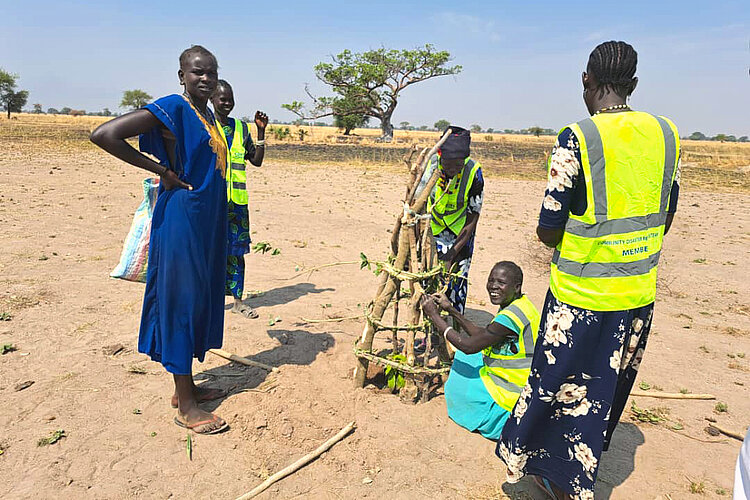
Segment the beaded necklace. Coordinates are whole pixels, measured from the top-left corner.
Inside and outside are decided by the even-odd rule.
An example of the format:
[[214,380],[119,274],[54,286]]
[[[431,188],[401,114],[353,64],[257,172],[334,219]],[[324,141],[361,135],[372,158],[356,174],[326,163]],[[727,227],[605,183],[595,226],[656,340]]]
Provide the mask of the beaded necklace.
[[632,110],[628,104],[618,104],[620,105],[615,105],[603,108],[595,112],[594,114],[597,115],[603,112],[606,112],[618,110],[632,111]]
[[216,165],[216,169],[220,171],[223,178],[226,178],[227,156],[227,147],[221,134],[219,131],[212,113],[206,107],[206,113],[201,112],[193,103],[188,95],[183,94],[183,97],[193,110],[202,123],[206,131],[210,135],[209,144],[212,150],[217,155]]

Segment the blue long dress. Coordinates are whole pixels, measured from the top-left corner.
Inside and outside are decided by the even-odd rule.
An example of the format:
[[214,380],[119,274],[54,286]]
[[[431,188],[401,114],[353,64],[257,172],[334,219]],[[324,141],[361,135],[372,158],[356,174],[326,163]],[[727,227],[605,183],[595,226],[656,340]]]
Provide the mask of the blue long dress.
[[168,372],[178,375],[190,375],[193,356],[202,362],[208,349],[221,347],[223,335],[227,224],[225,165],[212,147],[225,147],[212,140],[206,126],[216,126],[213,118],[205,125],[188,101],[181,95],[169,95],[145,106],[175,137],[175,166],[170,164],[161,130],[156,127],[140,137],[140,151],[154,155],[164,165],[178,173],[180,179],[192,186],[194,190],[176,189],[166,191],[160,187],[153,214],[149,253],[149,262],[140,329],[138,350],[163,365]]

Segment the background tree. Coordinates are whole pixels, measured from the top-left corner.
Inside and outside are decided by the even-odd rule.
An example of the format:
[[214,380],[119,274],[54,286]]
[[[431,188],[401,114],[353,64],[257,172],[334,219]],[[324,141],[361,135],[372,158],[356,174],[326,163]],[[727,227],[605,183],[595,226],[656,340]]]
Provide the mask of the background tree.
[[71,111],[72,111],[70,107],[64,107],[60,109],[59,114],[67,115],[71,113]]
[[717,141],[724,142],[727,140],[727,135],[722,133],[723,134],[718,134],[712,138],[713,141]]
[[740,142],[745,143],[749,141],[748,136],[742,136],[738,138],[738,142]]
[[450,122],[449,121],[444,119],[441,119],[434,123],[434,128],[441,132],[445,130],[450,126]]
[[108,109],[110,108],[104,107],[101,113],[102,116],[108,117],[112,115],[111,111]]
[[364,127],[370,118],[362,115],[344,115],[346,116],[334,115],[334,126],[343,131],[343,135],[350,135],[351,131],[357,128]]
[[59,114],[59,110],[58,110],[55,108],[48,108],[47,110],[47,114]]
[[529,134],[532,134],[538,137],[544,132],[544,129],[538,126],[532,126],[534,127],[529,127],[529,129],[527,129]]
[[475,133],[479,133],[482,131],[482,127],[481,126],[477,124],[473,124],[470,129],[472,133],[473,132]]
[[691,134],[688,138],[688,139],[693,140],[704,140],[708,139],[707,136],[702,133],[698,131],[696,131]]
[[399,123],[401,130],[407,130],[410,124],[408,121],[403,121]]
[[153,99],[151,95],[140,89],[136,89],[132,90],[128,90],[124,91],[120,106],[124,108],[139,109],[143,107]]
[[29,92],[25,90],[16,90],[17,85],[18,75],[7,72],[0,68],[0,103],[10,119],[11,112],[21,112],[22,108],[26,105],[28,98]]
[[33,104],[33,113],[38,114],[42,114],[43,112],[42,106],[40,103],[37,103]]
[[423,47],[412,50],[394,50],[383,48],[355,54],[348,49],[333,57],[331,63],[320,63],[314,67],[316,77],[323,83],[331,86],[335,96],[329,97],[315,97],[306,85],[305,91],[313,102],[312,110],[306,111],[304,102],[294,101],[281,107],[307,119],[342,114],[337,109],[343,99],[356,104],[356,109],[350,109],[368,117],[377,118],[380,122],[383,140],[388,141],[392,140],[393,130],[391,119],[401,96],[402,91],[409,86],[435,77],[458,74],[462,70],[461,66],[448,66],[451,59],[449,52],[436,50],[432,45],[428,44]]

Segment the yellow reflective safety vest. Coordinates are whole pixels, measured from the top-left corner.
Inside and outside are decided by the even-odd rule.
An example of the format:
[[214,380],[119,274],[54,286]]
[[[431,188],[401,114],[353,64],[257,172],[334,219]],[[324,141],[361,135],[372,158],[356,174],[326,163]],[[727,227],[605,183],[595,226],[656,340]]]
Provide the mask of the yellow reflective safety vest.
[[579,140],[587,201],[585,213],[579,217],[571,213],[565,227],[563,238],[552,255],[550,288],[557,299],[570,305],[596,311],[626,310],[651,304],[655,299],[657,270],[672,184],[676,173],[680,145],[678,132],[674,124],[666,118],[642,112],[601,113],[569,126]]
[[[234,119],[235,127],[231,147],[227,144],[228,153],[227,162],[227,173],[226,177],[227,185],[227,199],[239,205],[248,205],[248,197],[246,176],[245,149],[244,145],[249,135],[249,127],[246,123],[238,119]],[[226,135],[220,123],[218,128],[223,138],[225,143],[227,143]]]
[[506,410],[511,411],[528,379],[538,333],[540,321],[540,313],[525,294],[497,313],[510,319],[519,328],[518,353],[514,354],[502,354],[501,345],[491,346],[483,350],[484,365],[480,369],[480,377],[489,393],[497,404]]
[[[444,189],[437,184],[428,201],[428,211],[432,214],[431,227],[433,235],[437,235],[447,228],[457,236],[466,223],[466,211],[468,203],[469,192],[477,171],[481,168],[481,164],[467,157],[463,169],[447,183]],[[441,168],[439,163],[437,168]]]

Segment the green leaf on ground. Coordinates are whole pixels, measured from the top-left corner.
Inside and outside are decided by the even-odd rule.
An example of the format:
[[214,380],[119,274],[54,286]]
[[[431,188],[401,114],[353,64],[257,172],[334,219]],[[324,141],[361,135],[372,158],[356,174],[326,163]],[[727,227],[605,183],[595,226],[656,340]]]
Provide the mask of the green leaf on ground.
[[51,445],[57,442],[64,437],[68,437],[64,430],[60,429],[51,433],[50,437],[40,438],[36,444],[40,447]]

